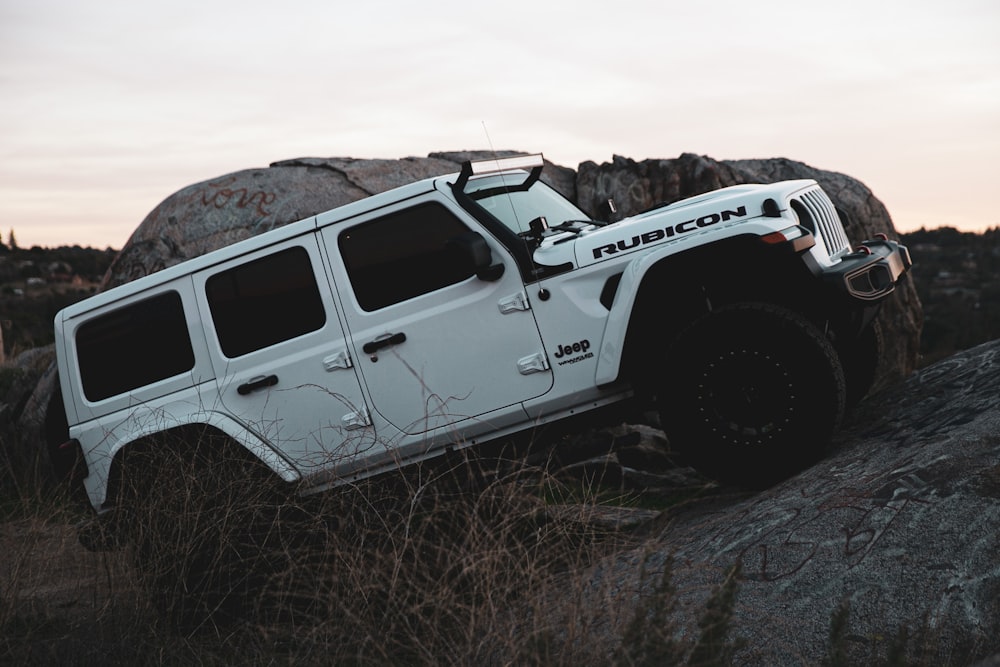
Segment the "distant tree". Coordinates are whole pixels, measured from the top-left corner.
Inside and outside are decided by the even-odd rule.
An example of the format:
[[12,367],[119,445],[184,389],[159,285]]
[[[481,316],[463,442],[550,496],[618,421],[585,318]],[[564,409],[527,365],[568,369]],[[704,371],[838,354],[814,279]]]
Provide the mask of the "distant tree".
[[17,250],[18,247],[13,227],[11,228],[8,235],[8,245],[11,250]]

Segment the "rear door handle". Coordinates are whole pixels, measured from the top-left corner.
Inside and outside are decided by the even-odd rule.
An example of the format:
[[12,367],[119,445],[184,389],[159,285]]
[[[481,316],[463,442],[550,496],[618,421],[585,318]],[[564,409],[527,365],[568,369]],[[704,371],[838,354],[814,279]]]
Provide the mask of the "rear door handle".
[[246,395],[257,390],[275,386],[278,382],[278,377],[274,374],[266,376],[259,376],[252,379],[245,383],[238,386],[237,390],[239,395]]
[[381,349],[406,342],[406,335],[402,332],[393,334],[386,334],[364,344],[362,349],[367,354],[371,354]]

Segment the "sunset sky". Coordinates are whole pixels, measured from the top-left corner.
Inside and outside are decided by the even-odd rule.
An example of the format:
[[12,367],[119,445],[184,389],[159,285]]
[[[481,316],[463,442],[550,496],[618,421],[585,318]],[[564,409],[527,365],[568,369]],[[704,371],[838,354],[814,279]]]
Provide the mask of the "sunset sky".
[[73,244],[120,248],[137,225],[165,197],[189,184],[284,159],[307,156],[402,157],[438,151],[490,148],[543,152],[550,161],[574,168],[584,160],[671,158],[688,151],[721,159],[785,157],[859,178],[886,204],[899,231],[946,225],[971,230],[1000,225],[1000,207],[993,201],[1000,189],[1000,3],[995,0],[841,0],[835,4],[765,0],[572,2],[343,0],[232,1],[0,0],[0,235],[5,243],[12,228],[21,247]]

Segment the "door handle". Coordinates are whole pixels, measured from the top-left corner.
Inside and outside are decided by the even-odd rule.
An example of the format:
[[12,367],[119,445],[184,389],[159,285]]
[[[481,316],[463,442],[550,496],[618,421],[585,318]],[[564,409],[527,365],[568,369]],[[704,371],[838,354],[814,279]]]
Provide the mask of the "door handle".
[[406,335],[403,333],[396,333],[394,334],[386,334],[364,344],[362,349],[367,354],[371,354],[381,349],[406,342]]
[[266,376],[258,376],[245,383],[238,386],[237,390],[239,395],[246,395],[254,391],[276,385],[278,382],[278,377],[274,374]]

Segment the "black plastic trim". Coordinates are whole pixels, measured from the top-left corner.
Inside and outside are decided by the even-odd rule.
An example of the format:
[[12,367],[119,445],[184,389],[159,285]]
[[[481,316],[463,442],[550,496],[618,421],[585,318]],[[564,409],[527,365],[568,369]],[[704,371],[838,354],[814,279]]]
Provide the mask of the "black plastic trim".
[[823,271],[822,278],[838,292],[851,299],[867,302],[880,301],[894,291],[896,285],[912,266],[912,260],[906,247],[894,241],[884,240],[869,240],[862,243],[863,249],[843,256],[837,265]]
[[602,289],[599,300],[602,305],[609,311],[611,310],[623,273],[618,273],[609,277],[605,283]]
[[362,349],[367,354],[371,354],[381,349],[400,344],[406,341],[406,335],[400,332],[371,341],[364,344]]

